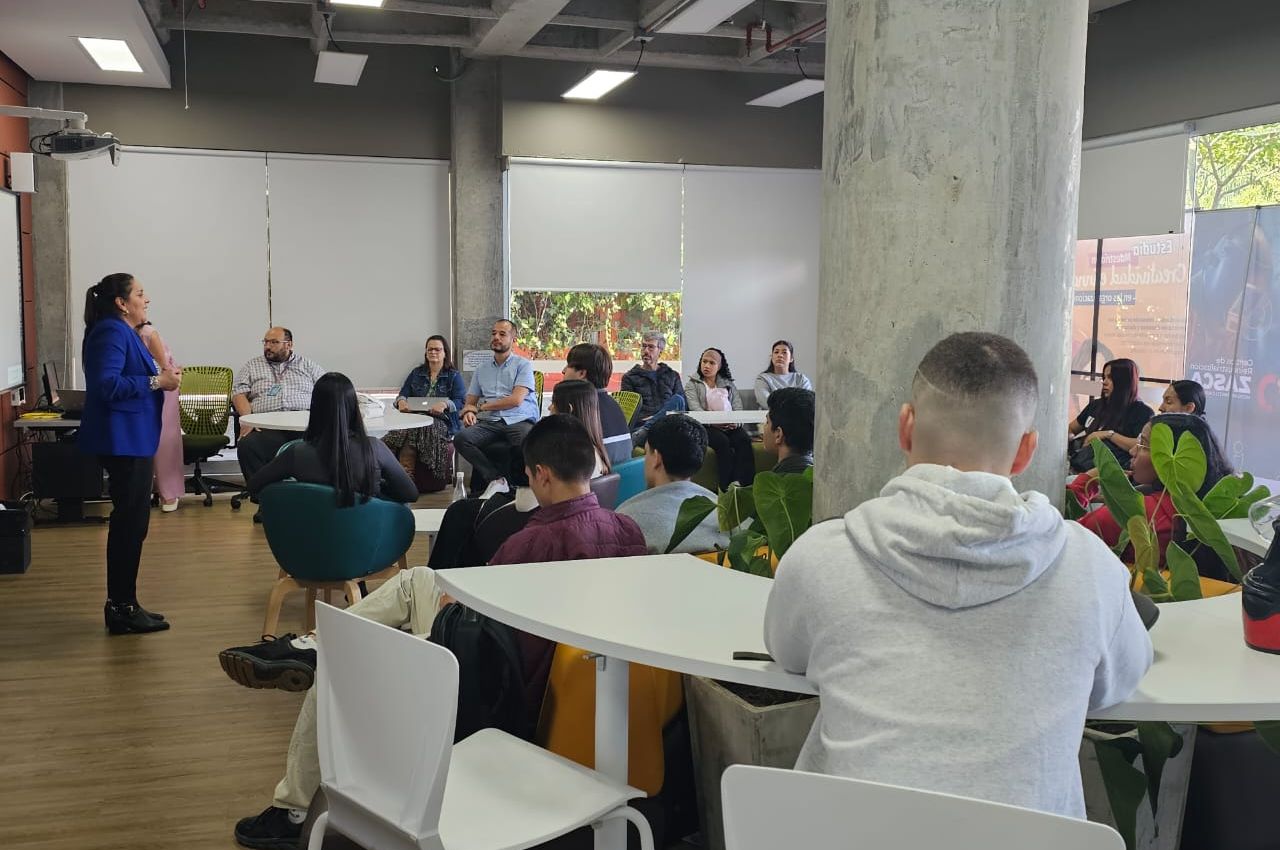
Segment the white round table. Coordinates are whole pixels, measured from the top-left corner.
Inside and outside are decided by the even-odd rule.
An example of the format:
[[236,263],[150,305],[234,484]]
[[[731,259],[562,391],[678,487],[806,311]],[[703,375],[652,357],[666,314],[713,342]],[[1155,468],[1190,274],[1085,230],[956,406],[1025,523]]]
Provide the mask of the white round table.
[[[240,425],[262,430],[301,432],[305,431],[309,420],[310,412],[305,411],[282,411],[251,414],[239,418]],[[427,427],[435,421],[431,416],[405,413],[398,411],[389,411],[380,417],[364,419],[365,430],[372,436],[380,436],[391,431]]]
[[1265,557],[1268,549],[1272,542],[1272,538],[1259,532],[1247,518],[1219,520],[1219,524],[1229,542],[1234,546],[1261,557]]
[[686,415],[705,425],[726,425],[730,424],[743,425],[763,425],[768,411],[762,410],[733,410],[729,411],[689,411]]

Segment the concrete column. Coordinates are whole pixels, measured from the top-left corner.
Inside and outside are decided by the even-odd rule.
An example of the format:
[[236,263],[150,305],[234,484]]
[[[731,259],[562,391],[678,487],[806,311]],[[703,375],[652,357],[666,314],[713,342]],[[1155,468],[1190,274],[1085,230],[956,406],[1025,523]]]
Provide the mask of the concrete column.
[[914,0],[910,3],[829,0],[824,125],[824,191],[819,330],[820,353],[815,518],[833,518],[872,496],[903,467],[895,427],[917,363],[932,345],[951,331],[984,330],[1005,334],[1027,349],[1040,375],[1042,401],[1036,417],[1041,449],[1031,469],[1014,483],[1060,499],[1063,492],[1071,261],[1075,235],[1087,13],[1087,0]]
[[491,323],[508,312],[504,289],[502,252],[503,234],[500,73],[497,61],[471,61],[453,85],[451,111],[452,155],[452,301],[454,317],[453,351],[459,362],[465,349],[488,349]]
[[[68,325],[69,259],[66,183],[66,164],[43,156],[36,156],[37,192],[33,199],[33,245],[35,256],[35,320],[37,367],[45,363],[55,363],[60,376],[66,376],[67,348],[70,337]],[[57,109],[63,108],[61,83],[31,81],[27,91],[30,106]],[[48,120],[31,120],[30,131],[33,136],[59,129],[64,122]],[[81,294],[94,280],[89,280],[78,287]]]

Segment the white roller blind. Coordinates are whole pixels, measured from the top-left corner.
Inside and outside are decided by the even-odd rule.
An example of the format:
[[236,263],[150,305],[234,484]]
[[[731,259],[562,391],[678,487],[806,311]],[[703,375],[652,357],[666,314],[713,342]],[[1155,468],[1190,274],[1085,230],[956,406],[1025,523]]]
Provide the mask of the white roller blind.
[[[22,274],[19,199],[15,194],[0,189],[0,385],[7,389],[19,386],[25,382],[22,321]],[[32,368],[38,364],[29,364]]]
[[512,290],[679,291],[681,287],[681,172],[679,166],[649,166],[637,164],[584,164],[549,161],[513,160],[508,176],[509,275]]
[[685,179],[685,285],[682,304],[682,351],[687,373],[705,347],[717,347],[725,352],[739,389],[750,396],[756,374],[767,366],[773,341],[785,338],[795,345],[798,370],[817,380],[816,346],[822,180],[820,171],[689,167]]
[[1089,239],[1151,235],[1183,231],[1189,137],[1185,124],[1137,133],[1087,141],[1082,146],[1078,220],[1078,239]]
[[425,338],[434,333],[449,335],[448,163],[435,161],[345,157],[298,156],[269,154],[271,283],[274,322],[292,329],[296,350],[331,370],[343,372],[359,387],[399,387],[410,368],[422,362]]
[[236,368],[262,349],[259,341],[268,325],[266,187],[264,154],[129,148],[116,168],[104,157],[67,163],[72,352],[79,371],[83,333],[83,307],[87,288],[109,273],[129,272],[140,281],[151,300],[150,318],[183,365],[224,365]]

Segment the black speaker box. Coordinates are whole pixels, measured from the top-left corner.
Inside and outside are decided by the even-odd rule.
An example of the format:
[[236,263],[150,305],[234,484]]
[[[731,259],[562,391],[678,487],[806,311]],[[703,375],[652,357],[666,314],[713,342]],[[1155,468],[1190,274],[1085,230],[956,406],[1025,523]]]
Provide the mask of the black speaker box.
[[19,502],[3,502],[4,510],[0,510],[0,574],[16,574],[25,573],[29,567],[31,556],[31,538],[32,520],[31,515],[24,504]]
[[81,452],[74,442],[40,442],[32,445],[32,488],[34,496],[39,499],[55,499],[66,498],[97,499],[103,496],[103,471],[96,459]]

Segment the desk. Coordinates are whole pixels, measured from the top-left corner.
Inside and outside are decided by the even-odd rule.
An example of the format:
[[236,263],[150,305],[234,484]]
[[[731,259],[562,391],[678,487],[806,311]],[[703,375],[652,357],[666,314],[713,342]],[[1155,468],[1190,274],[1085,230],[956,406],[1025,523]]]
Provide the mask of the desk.
[[[596,683],[596,766],[602,773],[620,782],[627,779],[628,661],[694,675],[808,694],[817,692],[805,677],[787,672],[774,662],[732,661],[733,651],[764,651],[763,619],[772,580],[726,569],[683,554],[441,570],[435,574],[440,589],[475,610],[530,633],[600,654]],[[1094,715],[1096,719],[1186,722],[1280,720],[1280,658],[1248,649],[1243,640],[1239,596],[1235,594],[1211,599],[1165,604],[1151,633],[1157,659],[1132,699]],[[619,840],[612,834],[596,847],[620,847]]]
[[[81,453],[76,445],[74,435],[81,426],[81,419],[60,417],[18,419],[12,424],[31,451],[31,489],[37,499],[51,498],[56,506],[56,518],[37,517],[36,524],[52,523],[106,523],[106,516],[85,516],[84,509],[85,500],[100,500],[104,496],[103,471],[95,459]],[[52,441],[40,440],[35,435],[43,434],[54,436]]]
[[[309,411],[278,411],[266,413],[254,413],[240,417],[239,422],[243,426],[264,430],[302,432],[306,430],[310,415]],[[369,436],[380,436],[390,431],[426,427],[435,421],[433,417],[388,410],[382,417],[364,419],[364,426]]]
[[35,430],[46,429],[54,431],[68,431],[80,428],[80,420],[59,417],[49,419],[45,418],[17,419],[13,424],[14,429],[27,430]]
[[1231,545],[1264,558],[1271,543],[1271,538],[1261,535],[1247,518],[1218,520],[1221,528]]
[[762,425],[767,414],[766,410],[734,410],[730,411],[691,411],[686,414],[703,425],[724,425],[728,424],[749,425]]
[[435,538],[440,529],[446,509],[432,508],[428,509],[416,509],[412,510],[415,523],[415,534],[428,536],[428,554],[434,545]]

